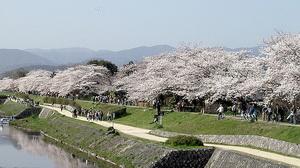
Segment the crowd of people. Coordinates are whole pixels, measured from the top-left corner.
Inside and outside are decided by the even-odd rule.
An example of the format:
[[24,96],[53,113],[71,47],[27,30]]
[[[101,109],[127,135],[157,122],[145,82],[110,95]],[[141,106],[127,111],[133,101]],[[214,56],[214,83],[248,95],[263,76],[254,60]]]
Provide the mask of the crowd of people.
[[[111,121],[115,118],[113,113],[109,112],[105,113],[103,111],[95,109],[96,108],[87,109],[79,108],[81,109],[75,108],[72,111],[72,115],[75,119],[76,118],[79,116],[86,117],[87,120],[90,121]],[[60,105],[60,110],[66,109],[66,106],[62,105]]]
[[[221,120],[225,118],[225,112],[231,111],[232,115],[237,117],[237,116],[244,120],[257,121],[260,117],[263,121],[274,122],[288,122],[292,124],[296,124],[300,122],[300,108],[295,105],[291,106],[291,108],[281,106],[278,104],[267,104],[263,105],[256,102],[235,101],[229,109],[227,108],[226,104],[220,104],[216,111],[218,120]],[[91,108],[92,109],[76,109],[73,113],[73,117],[81,116],[85,116],[89,120],[112,120],[114,114],[108,113],[103,113],[102,111]],[[129,100],[123,96],[113,96],[109,95],[104,95],[94,96],[90,99],[95,103],[111,103],[121,105],[137,105],[137,103]],[[162,100],[158,99],[154,99],[152,103],[153,108],[157,110],[154,116],[153,122],[156,123],[160,122],[160,117],[164,115],[160,107],[164,104]],[[177,102],[175,108],[179,111],[184,111],[189,105],[186,101],[182,100]],[[35,105],[34,101],[21,99],[17,97],[12,96],[12,98],[20,103],[29,104],[33,106]],[[204,111],[205,105],[200,109]],[[56,96],[55,94],[51,96]]]
[[126,97],[114,97],[106,95],[100,95],[98,96],[93,96],[92,99],[93,102],[108,103],[116,104],[121,105],[134,105],[133,101],[129,101]]
[[112,113],[108,112],[107,114],[106,112],[106,116],[102,111],[98,111],[96,112],[88,112],[86,115],[87,120],[90,121],[112,121],[113,117]]
[[[234,116],[240,115],[241,119],[253,121],[257,121],[259,116],[260,116],[263,121],[274,122],[286,122],[286,121],[292,124],[297,124],[298,120],[297,117],[299,117],[300,113],[300,108],[294,105],[290,108],[284,108],[276,104],[274,106],[270,105],[263,105],[263,106],[259,108],[257,104],[258,103],[234,103],[231,108],[230,110]],[[217,114],[217,119],[220,120],[225,118],[225,108],[223,104],[220,104],[216,111],[218,115]]]
[[[239,117],[243,120],[248,120],[253,122],[258,120],[261,116],[262,121],[275,122],[288,122],[292,124],[296,124],[300,122],[297,116],[300,116],[300,108],[295,106],[290,109],[286,107],[284,108],[276,104],[262,105],[255,102],[248,102],[243,101],[239,102],[234,102],[230,109],[227,109],[224,104],[220,104],[216,111],[217,113],[217,120],[221,120],[225,118],[225,112],[230,111],[234,117]],[[93,98],[94,102],[108,103],[112,103],[122,105],[135,105],[134,103],[129,101],[125,98],[112,98],[108,96],[97,96]],[[153,123],[160,123],[160,117],[164,115],[163,111],[161,109],[162,104],[163,106],[162,100],[154,99],[152,103],[153,108],[156,109],[153,119]],[[189,105],[184,101],[179,101],[176,105],[176,109],[179,111],[183,111]],[[203,108],[200,108],[204,111],[205,106],[203,104]]]

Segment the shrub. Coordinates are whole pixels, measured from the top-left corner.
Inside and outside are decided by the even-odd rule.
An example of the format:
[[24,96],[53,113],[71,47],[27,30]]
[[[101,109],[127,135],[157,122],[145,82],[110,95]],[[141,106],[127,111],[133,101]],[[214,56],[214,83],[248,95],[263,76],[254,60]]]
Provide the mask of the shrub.
[[193,136],[189,136],[180,135],[173,137],[169,138],[166,142],[166,144],[174,146],[203,146],[203,142],[199,139]]
[[0,95],[0,99],[7,99],[9,97],[5,95]]
[[29,95],[24,93],[16,93],[15,96],[17,97],[25,100],[30,99]]
[[127,108],[121,108],[121,109],[113,111],[111,112],[115,113],[115,117],[118,118],[119,118],[127,114],[126,109]]

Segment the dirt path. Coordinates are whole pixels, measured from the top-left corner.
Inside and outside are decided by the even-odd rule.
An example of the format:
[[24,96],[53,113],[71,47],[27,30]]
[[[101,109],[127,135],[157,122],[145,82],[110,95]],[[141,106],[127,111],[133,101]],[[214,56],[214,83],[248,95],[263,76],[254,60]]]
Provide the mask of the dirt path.
[[[282,155],[270,152],[263,151],[246,147],[234,146],[227,145],[211,144],[203,144],[206,146],[211,146],[225,150],[231,150],[247,154],[253,155],[259,158],[262,158],[272,160],[283,163],[288,164],[294,167],[300,167],[300,158],[296,158]],[[165,142],[168,138],[165,138],[149,134],[151,130],[134,127],[121,124],[114,123],[105,121],[89,121],[98,124],[105,127],[110,127],[113,125],[115,129],[125,134],[145,139],[153,141],[161,142]],[[54,110],[68,117],[72,117],[72,113],[66,110],[62,110],[62,111],[58,108],[50,106],[42,105],[41,104],[42,107]],[[84,117],[79,117],[76,119],[80,120],[89,122],[88,121],[88,120]]]

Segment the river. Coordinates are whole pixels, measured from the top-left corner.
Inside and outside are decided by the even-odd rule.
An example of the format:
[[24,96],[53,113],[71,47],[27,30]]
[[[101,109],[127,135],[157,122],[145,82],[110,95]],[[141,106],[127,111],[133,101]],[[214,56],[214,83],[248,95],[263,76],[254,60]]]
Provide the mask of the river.
[[89,163],[83,159],[77,158],[72,157],[72,155],[61,148],[43,141],[41,136],[37,135],[29,134],[9,126],[0,126],[0,168],[93,168],[97,167]]

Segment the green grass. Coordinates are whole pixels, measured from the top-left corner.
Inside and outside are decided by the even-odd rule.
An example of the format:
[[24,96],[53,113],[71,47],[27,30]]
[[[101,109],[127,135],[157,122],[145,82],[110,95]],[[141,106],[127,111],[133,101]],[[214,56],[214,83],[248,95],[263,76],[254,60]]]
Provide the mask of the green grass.
[[192,136],[180,135],[176,135],[178,136],[170,137],[166,142],[166,144],[173,146],[182,146],[186,147],[190,146],[191,147],[204,146],[202,141],[196,137]]
[[[224,120],[217,120],[215,116],[205,115],[201,115],[196,113],[178,112],[173,112],[166,114],[163,118],[163,126],[162,130],[167,131],[183,133],[195,135],[198,134],[221,135],[258,135],[272,138],[289,142],[300,144],[300,127],[281,125],[272,123],[260,122],[256,122],[252,123],[231,118],[228,117]],[[155,110],[151,108],[134,107],[130,106],[126,106],[127,111],[127,115],[124,116],[115,120],[118,123],[129,125],[142,128],[152,129],[156,129],[158,127],[154,124],[149,124],[153,121],[153,117]],[[94,107],[105,111],[114,109],[123,108],[124,106],[113,105],[109,104],[99,104]],[[93,102],[77,100],[78,103],[85,108],[90,108],[94,106]],[[37,99],[39,97],[34,97]]]
[[21,104],[13,102],[14,101],[9,101],[5,104],[0,104],[0,115],[5,116],[10,116],[18,114],[23,111],[27,108],[26,105]]
[[[29,95],[29,98],[32,99],[37,102],[43,103],[44,96],[33,95]],[[14,96],[19,97],[17,96],[21,95],[15,92],[10,92],[2,91],[1,93],[0,91],[0,95]]]
[[[126,165],[126,167],[132,167],[131,162],[125,158],[119,157],[112,153],[103,151],[100,147],[94,146],[96,147],[91,147],[91,143],[92,144],[98,141],[105,141],[109,139],[105,136],[106,128],[100,126],[96,124],[77,120],[55,113],[55,114],[50,117],[46,118],[38,118],[38,116],[33,116],[26,118],[14,121],[10,123],[11,125],[27,129],[29,129],[34,132],[42,131],[53,137],[57,138],[65,143],[85,149],[89,150],[95,153],[100,156],[111,159],[117,163]],[[101,167],[110,167],[113,165],[102,165],[106,163],[101,163]],[[64,148],[70,148],[67,146],[61,146]],[[77,156],[81,153],[76,153]]]
[[[80,100],[76,100],[76,103],[80,105],[81,107],[85,109],[89,109],[100,110],[105,113],[109,112],[113,113],[114,112],[118,112],[119,115],[118,116],[123,114],[125,110],[126,106],[122,106],[110,104],[102,104],[104,103],[98,104],[97,102],[97,104],[90,101]],[[28,95],[30,99],[31,99],[37,102],[44,103],[44,100],[45,96],[32,95]],[[20,94],[13,92],[0,92],[0,95],[14,96],[18,97]]]
[[[258,122],[252,123],[235,119],[229,118],[222,120],[217,120],[217,118],[213,116],[207,115],[202,115],[195,113],[173,112],[166,114],[163,118],[163,126],[162,130],[167,131],[183,133],[195,135],[199,134],[222,135],[258,135],[272,138],[294,143],[300,144],[300,127],[279,125],[277,124],[262,122]],[[153,119],[154,109],[138,108],[127,107],[127,111],[128,115],[123,117],[116,120],[116,122],[137,127],[145,128],[150,129],[155,129],[155,124],[149,124]]]
[[156,126],[153,124],[148,124],[151,123],[153,120],[153,116],[155,111],[153,109],[149,108],[130,107],[127,107],[127,115],[116,120],[117,123],[120,123],[133,126],[150,129],[152,129]]

